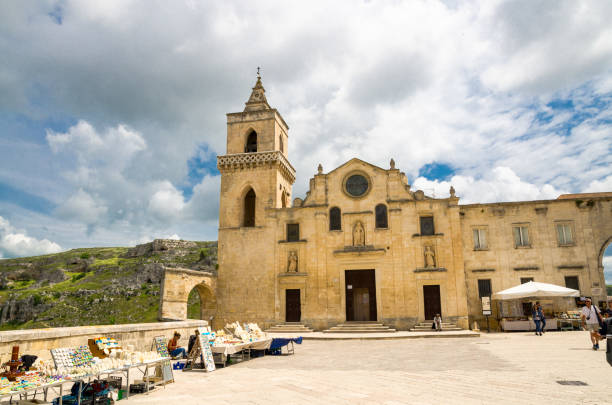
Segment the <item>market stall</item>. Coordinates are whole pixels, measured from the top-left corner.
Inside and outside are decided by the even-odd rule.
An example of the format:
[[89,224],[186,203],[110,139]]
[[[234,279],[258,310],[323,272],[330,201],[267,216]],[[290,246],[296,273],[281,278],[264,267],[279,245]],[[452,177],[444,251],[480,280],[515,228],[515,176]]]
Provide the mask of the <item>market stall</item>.
[[[54,348],[49,351],[53,360],[44,360],[38,359],[26,367],[20,359],[18,346],[14,346],[11,360],[3,364],[5,370],[0,376],[0,399],[7,398],[11,401],[41,398],[46,404],[49,396],[58,397],[53,400],[55,404],[107,403],[111,396],[111,385],[118,399],[123,395],[128,398],[131,392],[145,392],[155,385],[164,385],[173,380],[170,366],[170,375],[162,372],[169,363],[169,357],[163,357],[156,351],[143,352],[135,351],[131,345],[124,349],[112,338],[100,337],[95,339],[90,339],[89,344],[75,347]],[[135,380],[131,385],[132,377],[140,375],[141,380]],[[126,382],[125,390],[120,384],[124,377]],[[70,384],[70,389],[64,390],[65,384]],[[63,395],[67,391],[70,395]],[[96,357],[92,352],[96,351]]]
[[[236,322],[225,325],[224,329],[214,332],[208,327],[198,329],[195,342],[190,352],[184,370],[203,369],[210,371],[214,371],[216,363],[224,367],[232,356],[240,356],[240,360],[249,360],[254,350],[263,353],[270,347],[272,340],[255,323],[245,323],[243,326]],[[207,358],[209,350],[212,359]]]
[[531,281],[493,294],[492,298],[498,301],[498,307],[501,320],[500,325],[503,331],[535,331],[535,324],[532,319],[531,313],[533,305],[537,299],[541,303],[546,319],[546,330],[556,330],[560,325],[559,320],[567,320],[576,308],[575,301],[572,297],[578,297],[580,291],[550,284]]

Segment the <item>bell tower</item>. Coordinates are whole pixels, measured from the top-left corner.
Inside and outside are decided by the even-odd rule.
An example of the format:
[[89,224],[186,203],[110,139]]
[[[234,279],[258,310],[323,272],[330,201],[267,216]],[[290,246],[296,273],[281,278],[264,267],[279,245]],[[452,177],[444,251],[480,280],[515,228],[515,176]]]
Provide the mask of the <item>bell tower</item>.
[[284,208],[290,206],[292,187],[295,180],[295,170],[288,161],[288,127],[279,112],[268,104],[260,75],[258,70],[257,80],[243,111],[227,114],[227,155],[217,156],[217,166],[221,174],[221,184],[219,222],[219,231],[228,228],[256,228],[264,226],[265,208]]

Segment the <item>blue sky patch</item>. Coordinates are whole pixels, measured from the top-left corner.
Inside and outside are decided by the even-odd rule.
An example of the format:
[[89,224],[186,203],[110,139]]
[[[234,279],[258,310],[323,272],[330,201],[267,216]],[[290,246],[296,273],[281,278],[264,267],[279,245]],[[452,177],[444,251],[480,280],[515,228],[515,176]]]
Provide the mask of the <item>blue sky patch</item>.
[[194,156],[187,161],[188,171],[187,177],[184,185],[180,187],[186,199],[189,200],[193,194],[193,187],[194,187],[201,182],[205,175],[218,175],[219,172],[216,166],[216,155],[210,150],[206,144],[200,144]]
[[430,180],[444,180],[449,178],[456,172],[453,168],[448,165],[441,163],[433,162],[425,165],[420,168],[418,176],[426,178]]
[[48,15],[56,24],[61,25],[62,25],[63,19],[63,8],[61,4],[56,4],[53,8],[48,14]]
[[27,192],[16,188],[10,185],[4,183],[0,183],[0,201],[5,201],[19,206],[28,210],[45,214],[51,214],[55,207],[55,204],[44,198]]

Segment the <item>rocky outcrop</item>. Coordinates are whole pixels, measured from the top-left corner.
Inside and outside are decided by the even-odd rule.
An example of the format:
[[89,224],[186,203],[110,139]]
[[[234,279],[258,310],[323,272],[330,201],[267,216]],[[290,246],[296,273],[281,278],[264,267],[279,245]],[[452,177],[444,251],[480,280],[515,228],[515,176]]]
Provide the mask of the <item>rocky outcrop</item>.
[[10,299],[3,304],[0,308],[0,324],[11,323],[23,323],[33,319],[39,314],[48,309],[47,305],[43,304],[40,296],[31,296],[21,299]]
[[136,246],[128,250],[125,257],[133,257],[148,256],[156,252],[177,251],[182,251],[192,249],[198,247],[195,242],[181,240],[163,239],[155,239],[154,241]]

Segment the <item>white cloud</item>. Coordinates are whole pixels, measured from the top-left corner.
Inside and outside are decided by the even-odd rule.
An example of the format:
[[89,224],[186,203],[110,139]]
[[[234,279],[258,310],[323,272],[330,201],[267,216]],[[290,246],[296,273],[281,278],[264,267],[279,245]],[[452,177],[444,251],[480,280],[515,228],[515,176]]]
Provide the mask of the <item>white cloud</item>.
[[439,198],[444,198],[449,195],[449,190],[451,185],[455,188],[457,196],[461,198],[460,202],[464,204],[503,201],[522,201],[548,199],[554,199],[565,192],[556,189],[548,183],[540,187],[523,181],[509,167],[497,167],[479,178],[475,178],[471,176],[455,175],[449,181],[429,180],[423,177],[416,178],[412,186],[412,190],[422,189],[427,195],[434,195]]
[[586,187],[581,191],[586,193],[589,192],[608,192],[612,191],[612,175],[609,176],[601,180],[594,180]]
[[155,186],[157,191],[151,196],[148,207],[148,211],[153,215],[162,220],[166,221],[175,220],[180,217],[185,206],[184,197],[170,182],[165,181]]
[[[215,237],[218,206],[219,178],[208,174],[195,186],[190,200],[181,190],[193,182],[187,163],[201,144],[214,155],[225,153],[225,112],[241,111],[254,81],[254,68],[261,64],[269,102],[280,111],[290,126],[289,159],[298,172],[293,196],[303,196],[319,162],[327,172],[355,156],[387,168],[390,157],[416,183],[448,194],[448,184],[439,180],[431,184],[417,177],[421,166],[437,161],[455,168],[453,183],[463,202],[544,198],[563,192],[609,191],[612,142],[610,103],[612,60],[612,5],[599,1],[547,3],[534,1],[416,2],[304,2],[280,7],[278,2],[262,0],[257,3],[178,1],[156,8],[143,1],[10,3],[0,14],[0,50],[7,62],[0,69],[0,106],[37,130],[41,125],[56,128],[22,141],[22,125],[13,125],[9,140],[0,144],[0,181],[44,191],[44,196],[60,206],[55,215],[88,230],[87,243],[137,240],[142,235],[178,234],[195,238]],[[548,104],[556,99],[570,100],[571,108],[557,109]],[[61,10],[61,25],[48,14],[56,8]],[[80,121],[64,131],[62,122]]]
[[58,244],[45,239],[40,240],[29,236],[23,231],[18,230],[11,226],[8,220],[0,216],[0,258],[7,257],[14,257],[29,256],[45,254],[56,253],[62,250]]
[[99,199],[95,199],[89,194],[80,188],[76,193],[68,198],[63,204],[58,207],[57,212],[58,215],[63,218],[72,220],[76,220],[85,224],[96,224],[109,209],[103,205]]

